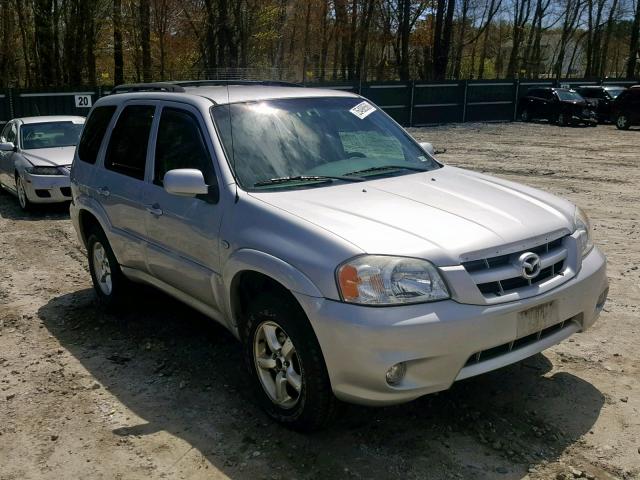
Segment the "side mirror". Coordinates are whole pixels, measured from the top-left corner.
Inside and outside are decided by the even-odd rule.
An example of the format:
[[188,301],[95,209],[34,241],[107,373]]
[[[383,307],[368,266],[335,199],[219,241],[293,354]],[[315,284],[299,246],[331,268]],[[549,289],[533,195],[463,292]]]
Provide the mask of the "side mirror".
[[0,151],[4,151],[7,152],[11,151],[15,151],[15,147],[16,148],[14,144],[10,142],[1,142],[0,145]]
[[435,154],[435,149],[433,145],[431,143],[427,142],[420,142],[419,144],[423,150],[427,152],[428,154],[433,155]]
[[163,181],[165,191],[170,194],[193,197],[197,195],[207,195],[209,192],[209,188],[205,181],[203,173],[199,170],[195,169],[175,169],[166,172]]

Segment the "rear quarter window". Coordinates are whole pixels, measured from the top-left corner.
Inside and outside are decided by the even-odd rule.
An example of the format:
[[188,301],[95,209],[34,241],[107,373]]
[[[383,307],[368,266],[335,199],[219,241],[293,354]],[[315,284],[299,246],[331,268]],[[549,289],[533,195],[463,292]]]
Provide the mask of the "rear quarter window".
[[107,128],[116,109],[116,106],[103,106],[101,107],[96,107],[91,114],[86,122],[78,147],[78,158],[86,163],[95,164],[100,147]]

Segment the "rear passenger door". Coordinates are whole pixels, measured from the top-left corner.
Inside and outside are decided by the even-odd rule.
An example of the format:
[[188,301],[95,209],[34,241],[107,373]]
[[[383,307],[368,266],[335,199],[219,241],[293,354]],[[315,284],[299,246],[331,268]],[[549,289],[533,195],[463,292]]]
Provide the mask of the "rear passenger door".
[[154,136],[152,181],[145,201],[148,209],[145,221],[149,242],[147,252],[148,267],[153,276],[213,308],[218,310],[213,287],[218,280],[219,264],[219,232],[222,216],[222,207],[213,196],[185,197],[167,193],[163,187],[163,179],[166,172],[176,169],[193,168],[201,171],[208,185],[217,186],[213,149],[202,117],[198,110],[185,104],[162,102],[158,125]]
[[120,110],[114,126],[111,131],[106,150],[101,171],[96,175],[94,183],[95,189],[94,194],[104,208],[111,224],[111,235],[109,239],[119,264],[146,272],[145,252],[146,234],[144,224],[147,214],[144,203],[147,158],[149,154],[150,135],[156,116],[157,102],[136,102],[126,103]]

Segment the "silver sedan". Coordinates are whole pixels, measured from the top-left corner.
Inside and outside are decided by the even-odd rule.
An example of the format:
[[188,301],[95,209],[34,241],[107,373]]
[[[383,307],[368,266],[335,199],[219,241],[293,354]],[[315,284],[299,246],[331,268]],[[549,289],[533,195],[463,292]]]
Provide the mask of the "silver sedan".
[[85,119],[77,116],[39,116],[13,119],[6,124],[0,135],[0,187],[16,195],[22,209],[27,210],[35,203],[52,203],[70,201],[71,195],[69,173],[75,150]]

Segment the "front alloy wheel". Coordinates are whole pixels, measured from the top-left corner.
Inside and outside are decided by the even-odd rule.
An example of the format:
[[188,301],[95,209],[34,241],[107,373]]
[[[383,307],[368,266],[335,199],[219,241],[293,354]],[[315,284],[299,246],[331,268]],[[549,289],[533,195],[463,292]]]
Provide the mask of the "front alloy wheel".
[[284,409],[293,408],[300,399],[302,384],[302,372],[299,359],[293,342],[281,326],[274,322],[269,321],[261,323],[256,330],[253,349],[255,366],[262,387],[273,403]]
[[245,318],[241,325],[245,360],[252,378],[257,400],[270,417],[290,428],[302,431],[313,431],[321,428],[331,421],[336,411],[337,403],[332,391],[327,369],[320,346],[307,317],[290,293],[277,288],[256,294],[248,294],[245,298],[246,305]]
[[28,198],[26,192],[23,179],[19,176],[16,176],[16,187],[19,205],[25,211],[29,210],[31,206],[31,203]]

